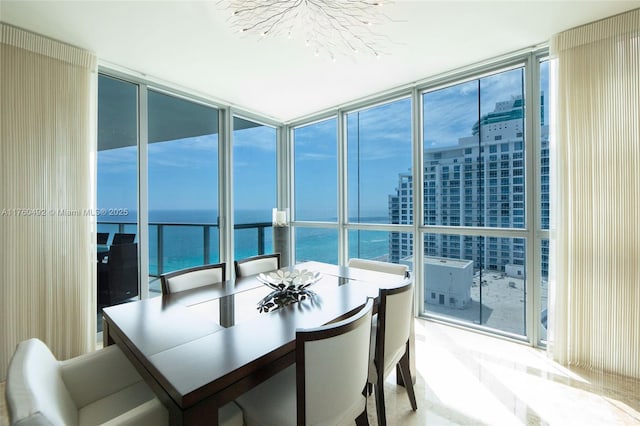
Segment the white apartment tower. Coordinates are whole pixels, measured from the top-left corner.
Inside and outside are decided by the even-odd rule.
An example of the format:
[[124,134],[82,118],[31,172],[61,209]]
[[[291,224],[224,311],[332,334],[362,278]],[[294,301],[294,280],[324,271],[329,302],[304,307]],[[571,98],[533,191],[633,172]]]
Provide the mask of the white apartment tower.
[[[425,149],[423,177],[424,183],[424,222],[428,225],[485,227],[498,228],[525,228],[525,210],[524,106],[522,97],[518,96],[506,101],[496,103],[495,110],[483,116],[472,127],[470,136],[461,137],[455,145]],[[436,234],[427,234],[425,238],[425,256],[473,260],[475,270],[485,269],[525,276],[525,241],[520,238],[503,238]],[[413,199],[413,186],[411,173],[401,173],[399,177],[399,183],[395,194],[389,196],[389,211],[391,222],[401,224],[412,223]],[[548,227],[549,156],[548,147],[548,126],[543,123],[540,171],[541,183],[541,219],[543,228]],[[390,261],[398,262],[412,254],[413,242],[411,233],[392,233],[389,246]],[[543,247],[543,275],[546,276],[548,251]]]

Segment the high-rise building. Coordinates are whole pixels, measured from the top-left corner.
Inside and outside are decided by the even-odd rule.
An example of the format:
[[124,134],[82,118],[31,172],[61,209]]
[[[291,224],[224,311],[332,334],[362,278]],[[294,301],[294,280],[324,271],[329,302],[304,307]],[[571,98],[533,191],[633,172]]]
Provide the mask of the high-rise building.
[[[423,177],[424,183],[424,223],[428,225],[504,228],[525,228],[525,206],[524,102],[520,95],[509,100],[496,103],[494,111],[482,116],[472,127],[470,136],[460,137],[456,145],[425,148]],[[453,235],[431,233],[425,236],[424,256],[470,260],[474,261],[474,269],[485,269],[504,272],[510,275],[525,277],[525,241],[521,238],[507,238]],[[389,196],[389,212],[391,223],[405,224],[412,223],[413,199],[413,185],[410,173],[401,173],[399,177],[399,183],[395,194]],[[540,163],[541,189],[541,226],[548,229],[549,177],[548,127],[544,122],[541,131],[542,142]],[[398,262],[412,254],[413,236],[409,233],[391,233],[389,253],[391,262]],[[543,277],[547,274],[548,248],[543,247]]]

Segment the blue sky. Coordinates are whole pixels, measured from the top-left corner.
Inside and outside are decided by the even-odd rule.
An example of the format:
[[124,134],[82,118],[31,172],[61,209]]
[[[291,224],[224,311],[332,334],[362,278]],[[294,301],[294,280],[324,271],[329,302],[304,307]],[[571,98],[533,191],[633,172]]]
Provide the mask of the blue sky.
[[[399,173],[410,171],[411,166],[411,100],[407,98],[347,114],[349,212],[352,217],[359,207],[363,214],[385,213],[389,195],[395,192]],[[170,210],[215,209],[218,201],[218,134],[213,134],[150,144],[148,148],[149,182],[149,208]],[[523,70],[517,69],[429,92],[423,96],[425,148],[456,145],[460,137],[471,135],[471,129],[478,117],[478,98],[482,115],[494,110],[495,103],[522,94]],[[298,219],[314,220],[335,218],[337,211],[337,176],[336,119],[332,118],[295,129],[294,137],[296,185],[295,189],[296,205],[299,209]],[[269,214],[264,220],[270,220],[270,209],[276,206],[275,181],[276,131],[267,125],[234,131],[234,203],[237,210],[260,209]],[[136,208],[137,186],[137,151],[134,146],[98,152],[98,208]],[[544,63],[542,89],[547,92],[549,71]]]
[[295,205],[297,213],[296,220],[310,220],[331,219],[337,217],[337,120],[334,118],[294,129],[294,147],[295,151],[294,172],[296,176],[295,195]]
[[[214,134],[154,143],[148,145],[149,210],[216,210],[218,201],[218,135]],[[237,209],[270,209],[275,207],[275,166],[276,131],[268,125],[234,131],[234,202]],[[98,157],[98,207],[135,209],[137,188],[137,150],[134,146],[117,149],[100,151]]]

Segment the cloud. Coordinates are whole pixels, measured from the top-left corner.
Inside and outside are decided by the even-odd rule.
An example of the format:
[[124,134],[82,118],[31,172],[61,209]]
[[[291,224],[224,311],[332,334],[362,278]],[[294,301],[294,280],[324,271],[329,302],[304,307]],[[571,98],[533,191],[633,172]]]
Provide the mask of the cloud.
[[[510,100],[516,96],[522,96],[523,91],[522,86],[523,70],[519,68],[485,77],[479,80],[474,80],[426,93],[423,98],[424,104],[424,132],[425,148],[432,148],[457,145],[460,138],[472,135],[472,127],[478,120],[478,115],[484,115],[494,111],[497,102]],[[480,101],[480,111],[478,111],[478,101]]]
[[125,147],[123,148],[100,151],[99,150],[97,158],[97,169],[99,174],[106,173],[113,173],[117,174],[128,173],[137,173],[137,147]]
[[218,139],[217,135],[204,135],[153,143],[148,146],[148,159],[150,168],[210,168],[217,165],[218,147]]
[[335,160],[336,158],[335,154],[331,155],[332,154],[304,152],[296,156],[296,161],[318,161]]
[[337,154],[337,146],[336,119],[334,118],[304,126],[295,128],[293,133],[295,161],[321,162],[330,160],[335,162]]
[[411,110],[411,100],[407,98],[386,104],[373,107],[369,109],[350,113],[347,116],[347,141],[350,158],[353,154],[353,150],[359,150],[359,156],[361,160],[375,160],[397,158],[403,159],[409,157],[408,162],[410,162],[411,148],[411,133],[412,129],[411,122],[412,117]]
[[506,101],[516,96],[522,96],[524,91],[523,87],[524,71],[521,67],[516,69],[485,77],[480,80],[480,90],[481,114],[483,115],[493,111],[497,102]]
[[234,148],[248,148],[271,152],[275,152],[276,148],[276,131],[274,128],[267,126],[260,126],[239,130],[235,130],[233,133],[233,144]]

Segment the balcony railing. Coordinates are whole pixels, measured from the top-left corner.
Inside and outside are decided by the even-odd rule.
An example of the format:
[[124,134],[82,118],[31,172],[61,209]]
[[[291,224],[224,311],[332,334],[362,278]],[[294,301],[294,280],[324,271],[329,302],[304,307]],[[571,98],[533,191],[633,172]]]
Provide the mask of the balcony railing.
[[[166,245],[172,242],[167,240],[167,232],[173,228],[202,229],[200,242],[192,237],[191,246],[202,244],[202,263],[196,262],[198,264],[210,264],[216,253],[212,253],[212,232],[215,244],[214,249],[218,247],[216,234],[219,228],[217,224],[203,223],[171,223],[149,222],[151,246],[151,239],[155,239],[155,266],[152,261],[153,246],[150,247],[150,267],[149,276],[158,277],[167,271],[165,263]],[[236,257],[243,257],[256,254],[265,254],[268,239],[265,230],[272,227],[272,222],[255,222],[234,225],[234,231],[255,229],[255,237],[243,238],[241,247],[238,246],[238,238],[236,238]],[[136,232],[137,222],[109,222],[98,222],[98,226],[105,225],[110,227],[109,231],[119,233]],[[151,229],[155,229],[155,238],[153,234]],[[173,270],[182,268],[169,267]],[[155,272],[151,270],[154,265]],[[196,265],[184,265],[184,267]],[[242,254],[243,250],[246,254]]]

